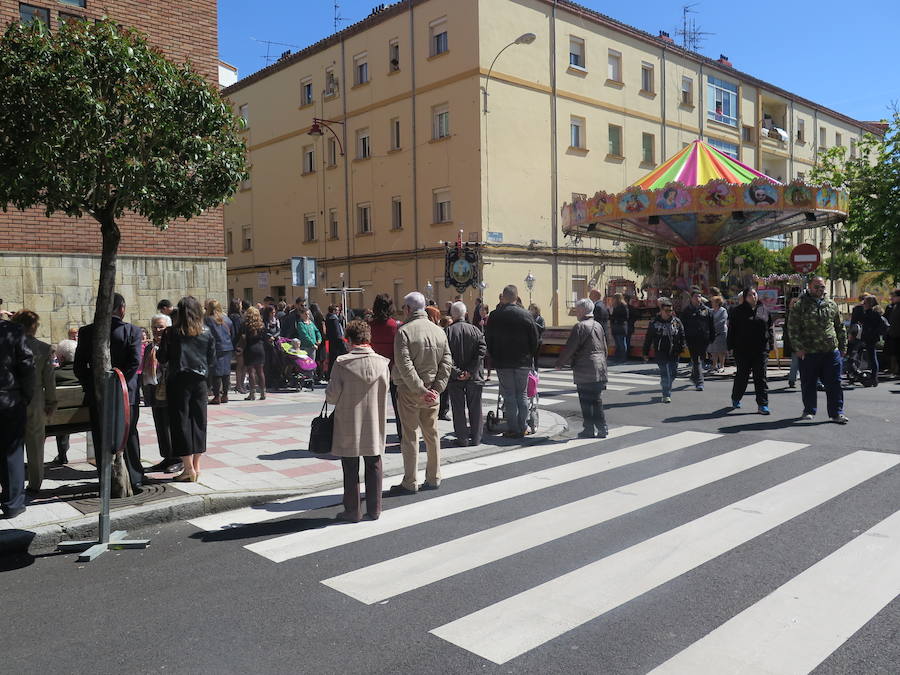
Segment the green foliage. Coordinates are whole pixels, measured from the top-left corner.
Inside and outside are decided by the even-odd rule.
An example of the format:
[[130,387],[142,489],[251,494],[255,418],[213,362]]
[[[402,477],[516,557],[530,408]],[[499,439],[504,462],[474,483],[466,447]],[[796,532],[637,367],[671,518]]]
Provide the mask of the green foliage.
[[626,252],[628,255],[627,267],[638,275],[645,276],[649,276],[653,271],[653,263],[658,257],[655,250],[651,247],[630,243],[626,243]]
[[[719,257],[720,268],[724,271],[739,267],[743,269],[752,269],[754,273],[760,276],[767,276],[773,274],[789,274],[794,272],[790,262],[790,248],[786,247],[778,251],[768,249],[759,241],[751,241],[725,247]],[[735,257],[743,257],[743,263],[739,266],[734,263]]]
[[40,22],[10,24],[0,41],[0,205],[22,209],[43,204],[47,216],[56,211],[79,217],[88,213],[101,222],[112,223],[127,210],[137,212],[162,230],[175,218],[189,218],[218,205],[234,193],[246,172],[244,144],[238,134],[240,123],[218,91],[189,66],[172,64],[139,33],[108,21],[84,22],[62,24],[58,32],[52,33]]
[[841,279],[853,283],[857,282],[862,275],[869,267],[865,259],[855,251],[850,251],[844,250],[840,247],[837,247],[824,263],[824,269],[829,279]]
[[868,260],[871,267],[883,270],[894,279],[900,278],[900,112],[895,110],[883,138],[867,133],[858,146],[857,158],[848,157],[845,147],[832,147],[820,154],[818,164],[809,175],[813,182],[845,187],[850,193],[849,218],[840,236]]

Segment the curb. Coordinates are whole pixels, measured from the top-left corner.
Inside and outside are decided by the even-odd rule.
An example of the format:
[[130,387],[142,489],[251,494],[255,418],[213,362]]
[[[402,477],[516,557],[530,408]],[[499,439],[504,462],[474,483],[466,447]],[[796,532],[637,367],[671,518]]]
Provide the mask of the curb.
[[[309,494],[341,486],[338,480],[291,490],[228,492],[173,497],[146,504],[114,510],[110,513],[110,530],[133,530],[159,524],[193,519],[202,516]],[[61,541],[94,539],[97,535],[98,514],[92,514],[59,523],[50,523],[30,529],[0,529],[0,555],[20,553],[39,554],[54,552]],[[566,419],[553,412],[542,410],[541,417],[552,420],[540,436],[527,438],[524,444],[505,446],[491,446],[445,460],[449,464],[538,444],[544,438],[552,438],[566,432],[569,428]],[[402,470],[383,473],[385,478],[402,474]]]

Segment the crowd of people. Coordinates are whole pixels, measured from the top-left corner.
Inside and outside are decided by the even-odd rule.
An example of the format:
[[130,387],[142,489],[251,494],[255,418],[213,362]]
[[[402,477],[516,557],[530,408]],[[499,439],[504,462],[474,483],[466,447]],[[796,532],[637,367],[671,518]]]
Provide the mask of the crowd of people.
[[[325,400],[335,406],[333,454],[341,458],[344,475],[344,520],[376,519],[381,513],[382,454],[386,443],[386,399],[391,399],[404,466],[403,478],[385,494],[400,495],[439,489],[441,481],[440,442],[436,420],[451,412],[456,446],[480,445],[482,438],[482,390],[493,369],[497,375],[507,438],[522,439],[529,432],[529,379],[534,376],[545,323],[536,304],[525,309],[515,286],[505,286],[493,311],[481,298],[471,312],[458,298],[442,310],[417,291],[406,295],[397,321],[391,295],[378,294],[371,308],[348,320],[341,305],[330,305],[326,312],[298,297],[292,307],[269,296],[256,306],[232,299],[226,313],[218,300],[161,300],[146,329],[126,322],[126,299],[115,293],[110,334],[110,363],[124,373],[131,423],[120,461],[125,484],[117,497],[140,492],[147,473],[165,472],[181,483],[198,481],[206,445],[207,406],[228,404],[233,391],[252,401],[284,386],[289,368],[280,354],[282,343],[308,356],[313,383],[326,384]],[[57,406],[56,388],[81,385],[90,415],[94,448],[102,447],[92,378],[94,326],[70,327],[67,338],[52,346],[35,338],[41,321],[34,311],[22,310],[0,321],[0,471],[3,517],[14,517],[24,510],[26,493],[38,494],[43,478],[45,429]],[[708,301],[696,287],[678,314],[670,298],[658,298],[658,313],[650,320],[643,344],[644,361],[653,354],[659,369],[663,403],[670,403],[680,355],[686,348],[690,356],[690,378],[696,390],[704,389],[704,372],[721,372],[730,351],[736,367],[730,406],[739,409],[752,377],[758,413],[769,415],[767,358],[775,343],[773,317],[753,288],[745,288],[730,312],[715,288]],[[900,375],[900,290],[894,291],[886,313],[867,294],[853,310],[848,329],[836,304],[825,296],[825,281],[815,276],[804,293],[788,304],[784,336],[785,353],[792,356],[788,387],[800,380],[804,420],[816,416],[818,390],[824,390],[829,419],[846,425],[840,378],[866,356],[872,385],[878,385],[878,343],[885,340],[885,368]],[[614,344],[613,364],[627,360],[635,321],[626,299],[617,294],[605,302],[597,290],[574,304],[576,320],[555,366],[571,368],[583,418],[582,438],[604,438],[608,432],[602,398],[607,382],[607,353]],[[152,414],[161,459],[151,467],[143,467],[137,427],[142,401]],[[58,434],[56,465],[68,462],[69,436]],[[417,463],[420,433],[427,451],[424,482],[419,482]],[[359,457],[364,459],[365,513],[359,499]],[[98,466],[110,459],[97,451]]]

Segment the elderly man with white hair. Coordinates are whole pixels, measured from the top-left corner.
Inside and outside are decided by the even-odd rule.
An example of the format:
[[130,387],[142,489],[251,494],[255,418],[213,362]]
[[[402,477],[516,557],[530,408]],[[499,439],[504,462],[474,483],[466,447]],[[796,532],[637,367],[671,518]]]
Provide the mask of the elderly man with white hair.
[[[482,332],[472,324],[465,322],[467,308],[464,303],[457,301],[450,306],[451,324],[445,329],[453,362],[448,389],[457,446],[480,445],[482,432],[482,410],[481,403],[484,381],[483,360],[486,353],[486,344]],[[468,409],[468,426],[466,415]]]
[[[425,298],[420,292],[412,292],[405,297],[403,305],[407,320],[397,332],[394,342],[394,366],[391,377],[397,388],[397,400],[402,432],[401,449],[404,466],[404,480],[387,491],[390,496],[416,493],[419,489],[437,489],[440,484],[440,443],[436,424],[440,394],[447,386],[452,363],[447,337],[443,329],[430,321],[425,311]],[[421,428],[427,451],[426,476],[424,483],[419,487],[417,476],[418,465],[418,432]]]
[[[56,355],[59,365],[54,372],[56,388],[81,386],[74,372],[74,357],[77,346],[77,341],[72,339],[66,339],[59,342],[56,347]],[[57,455],[51,463],[60,466],[66,464],[68,460],[67,455],[70,445],[70,434],[65,434],[56,435]]]

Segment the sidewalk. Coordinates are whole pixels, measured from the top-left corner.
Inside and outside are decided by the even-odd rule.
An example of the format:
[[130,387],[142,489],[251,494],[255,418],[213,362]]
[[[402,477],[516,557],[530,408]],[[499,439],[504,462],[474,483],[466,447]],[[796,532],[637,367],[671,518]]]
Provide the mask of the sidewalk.
[[[341,463],[336,459],[307,452],[310,421],[319,414],[324,398],[324,385],[312,392],[269,394],[266,401],[245,402],[242,395],[235,395],[227,405],[209,406],[208,449],[201,461],[201,475],[198,483],[173,483],[169,474],[149,473],[141,495],[112,501],[112,529],[132,529],[158,523],[169,522],[342,486]],[[0,553],[27,550],[33,552],[53,550],[59,541],[70,539],[91,539],[97,536],[98,488],[96,469],[86,461],[86,434],[72,435],[68,465],[59,468],[47,465],[40,495],[29,499],[26,511],[16,519],[0,520]],[[485,433],[481,446],[460,448],[454,445],[452,422],[438,421],[442,442],[442,464],[540,443],[567,430],[565,419],[543,408],[537,433],[519,442]],[[150,408],[142,407],[138,427],[144,464],[149,467],[160,460]],[[402,473],[402,459],[395,433],[392,409],[388,401],[388,444],[384,458],[385,490],[396,481],[389,478]],[[46,442],[45,455],[47,462],[56,456],[55,438]],[[492,400],[484,401],[485,414],[491,407]],[[424,467],[424,443],[420,464]]]

